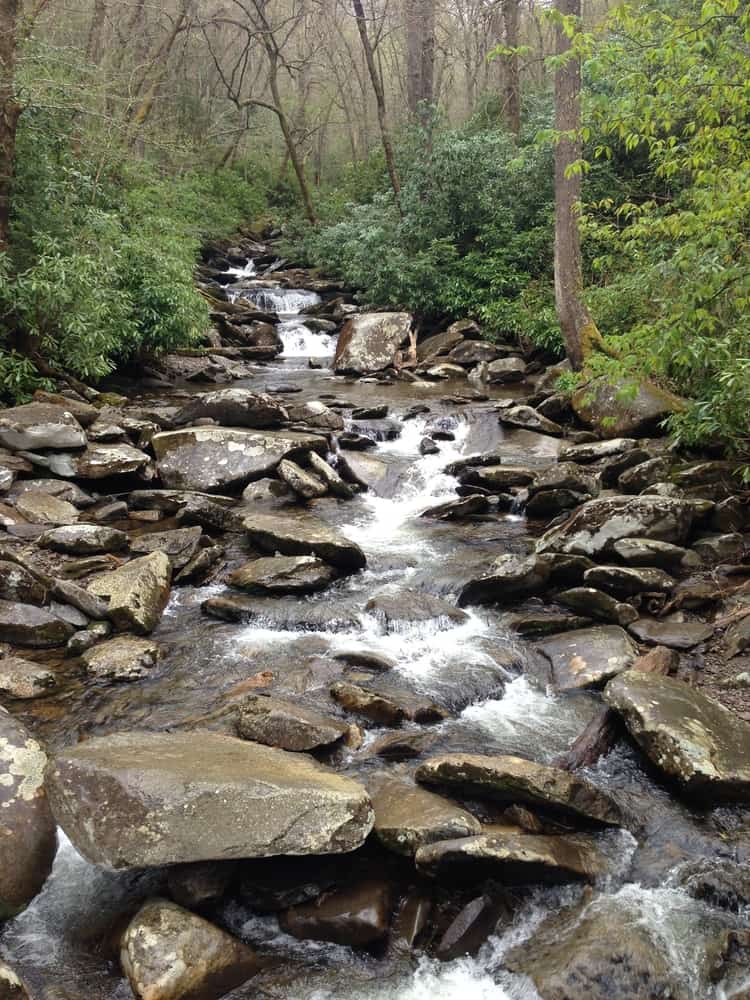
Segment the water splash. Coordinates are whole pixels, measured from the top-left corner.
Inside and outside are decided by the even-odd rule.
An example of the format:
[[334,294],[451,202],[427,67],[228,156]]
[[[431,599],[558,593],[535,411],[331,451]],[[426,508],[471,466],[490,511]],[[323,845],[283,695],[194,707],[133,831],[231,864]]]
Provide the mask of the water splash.
[[275,312],[282,316],[290,317],[300,314],[306,309],[321,302],[320,296],[315,292],[304,290],[294,290],[279,288],[257,288],[245,291],[244,297],[255,303],[260,309],[269,312]]
[[283,344],[282,358],[307,358],[324,359],[332,357],[336,343],[336,335],[311,330],[300,318],[282,320],[277,327]]

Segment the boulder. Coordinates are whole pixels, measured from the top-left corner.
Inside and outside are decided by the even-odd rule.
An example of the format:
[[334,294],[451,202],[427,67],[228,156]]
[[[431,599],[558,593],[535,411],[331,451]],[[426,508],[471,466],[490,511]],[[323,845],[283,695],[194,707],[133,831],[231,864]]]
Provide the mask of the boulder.
[[589,586],[598,588],[619,597],[626,598],[645,593],[670,593],[677,581],[663,570],[653,568],[612,566],[603,565],[594,567],[584,572],[584,583]]
[[324,589],[336,578],[336,571],[326,563],[314,556],[274,556],[260,558],[246,563],[226,577],[229,585],[251,594],[266,595],[302,594],[315,592]]
[[672,649],[683,650],[691,649],[703,642],[707,641],[714,634],[714,627],[700,622],[689,622],[668,620],[661,620],[650,618],[641,618],[629,626],[629,630],[639,641],[650,645],[667,647]]
[[577,444],[565,444],[560,448],[560,462],[574,462],[584,464],[588,464],[602,460],[620,456],[635,449],[639,444],[636,440],[629,438],[612,438],[608,440]]
[[548,836],[507,831],[439,842],[421,847],[417,850],[415,858],[418,871],[425,875],[454,883],[476,883],[493,878],[506,886],[539,882],[552,884],[582,880],[592,880],[608,871],[607,859],[597,848],[593,839],[584,835]]
[[412,858],[420,846],[434,842],[477,835],[481,834],[481,824],[474,816],[451,801],[399,778],[381,778],[374,781],[370,791],[375,815],[374,834],[387,849]]
[[618,806],[611,798],[586,779],[559,768],[545,765],[514,756],[489,756],[453,753],[431,758],[418,767],[415,775],[418,782],[451,788],[468,797],[488,798],[511,804],[522,803],[559,815],[604,825],[622,825],[622,815]]
[[334,683],[330,690],[331,697],[346,710],[365,717],[377,725],[390,726],[398,726],[407,721],[426,723],[443,721],[447,716],[446,711],[428,699],[410,695],[406,692],[373,689],[345,681]]
[[304,500],[310,500],[324,496],[327,492],[327,485],[317,477],[290,460],[284,459],[279,464],[277,472],[279,476],[290,488],[296,494]]
[[[304,755],[284,751],[209,732],[158,733],[132,732],[97,737],[57,754],[47,769],[47,789],[55,816],[78,850],[90,861],[116,870],[195,861],[263,857],[276,855],[341,853],[355,850],[364,842],[373,824],[373,812],[365,789],[353,780],[338,775]],[[100,808],[105,798],[109,808]]]
[[158,471],[164,485],[170,488],[215,492],[227,489],[238,489],[253,480],[263,478],[272,474],[284,458],[294,458],[314,449],[324,454],[327,447],[325,439],[314,435],[289,431],[260,431],[214,427],[194,427],[157,434],[152,440]]
[[340,431],[344,429],[346,423],[341,415],[320,401],[309,401],[288,405],[287,409],[290,421],[296,424],[302,424],[308,427],[328,431]]
[[526,405],[514,405],[500,410],[498,414],[499,423],[509,426],[523,428],[543,434],[559,437],[565,432],[562,426],[547,418],[530,406]]
[[619,475],[617,482],[622,493],[631,494],[637,494],[654,483],[663,481],[668,478],[672,463],[668,457],[664,456],[652,458],[628,468]]
[[40,606],[46,603],[48,595],[47,588],[37,577],[24,567],[14,562],[0,560],[0,600],[12,602],[13,601]]
[[42,665],[14,656],[9,656],[0,659],[0,694],[21,700],[37,698],[49,693],[58,686],[57,678],[53,673]]
[[84,429],[67,407],[41,402],[34,402],[0,411],[0,445],[15,451],[35,451],[39,449],[56,449],[79,448],[86,446],[86,435]]
[[114,571],[97,577],[89,584],[88,589],[91,594],[108,601],[108,615],[117,627],[124,630],[130,629],[140,634],[148,634],[156,628],[169,597],[171,577],[171,565],[165,552],[157,551],[149,555],[133,559]]
[[608,622],[625,627],[638,619],[638,612],[631,604],[619,602],[609,594],[595,588],[586,586],[569,589],[557,595],[556,600],[565,607],[597,620]]
[[56,829],[45,791],[43,778],[47,757],[41,746],[13,716],[0,707],[0,919],[9,918],[24,909],[40,890],[51,870],[57,846]]
[[248,515],[243,523],[251,544],[264,551],[273,553],[279,552],[285,555],[314,555],[345,573],[357,572],[366,565],[365,555],[358,546],[312,515],[286,513],[282,516],[259,514]]
[[310,602],[296,601],[292,602],[270,601],[265,598],[227,592],[219,596],[207,599],[201,606],[205,614],[221,620],[232,622],[255,623],[264,628],[299,631],[351,631],[361,626],[358,619],[346,606],[330,607],[324,602]]
[[232,387],[210,392],[193,397],[175,416],[173,425],[178,427],[190,424],[199,419],[211,419],[221,426],[241,428],[264,429],[278,427],[288,419],[286,410],[280,401],[272,396],[256,393],[244,388]]
[[411,329],[412,317],[407,313],[363,313],[351,317],[344,325],[338,339],[333,364],[334,371],[342,373],[365,374],[382,370],[393,365],[396,354],[402,344],[408,337]]
[[151,459],[144,451],[125,443],[89,445],[85,451],[74,459],[72,473],[52,468],[60,475],[74,475],[82,478],[98,480],[115,476],[126,475],[145,471],[151,464]]
[[40,546],[58,552],[75,555],[86,555],[99,553],[118,552],[128,548],[129,540],[126,533],[110,527],[87,524],[79,524],[59,527],[46,532],[37,540]]
[[328,941],[341,945],[366,946],[376,944],[388,934],[392,905],[392,891],[387,883],[373,879],[342,889],[320,895],[315,900],[292,907],[280,915],[279,922],[282,930],[300,939]]
[[610,552],[618,541],[629,538],[647,538],[679,545],[685,542],[699,509],[693,501],[652,496],[627,497],[614,496],[594,499],[587,502],[561,525],[552,528],[542,536],[537,545],[537,552],[559,552],[582,555],[594,558]]
[[421,341],[417,346],[417,361],[421,363],[429,362],[438,357],[449,353],[465,339],[462,331],[456,328],[458,324],[453,324],[447,330],[433,335]]
[[74,626],[48,610],[29,604],[0,600],[0,642],[7,642],[13,645],[29,648],[51,648],[65,645],[75,631]]
[[505,384],[516,382],[523,381],[526,376],[526,365],[521,357],[512,357],[500,358],[489,362],[486,367],[486,381],[492,384]]
[[694,551],[706,564],[712,564],[724,562],[729,563],[740,563],[744,559],[746,547],[743,535],[738,533],[727,533],[727,534],[703,536],[695,540],[693,544]]
[[168,900],[154,899],[143,904],[127,926],[121,941],[120,962],[134,995],[138,1000],[201,1000],[220,997],[240,986],[259,971],[261,964],[253,951],[246,945],[204,919]]
[[638,655],[636,646],[621,627],[614,625],[575,630],[551,636],[537,643],[535,647],[550,663],[550,675],[544,681],[550,681],[558,691],[572,691],[583,688],[600,686],[613,677],[629,668]]
[[460,499],[441,504],[427,509],[420,514],[421,517],[438,519],[446,521],[470,518],[476,515],[487,513],[490,508],[490,502],[487,496],[483,494],[471,494]]
[[95,406],[81,398],[74,398],[70,396],[38,389],[34,393],[32,402],[50,404],[61,408],[72,414],[82,427],[88,428],[99,418],[100,410]]
[[79,513],[77,508],[66,501],[42,492],[29,491],[22,494],[16,498],[15,507],[19,514],[27,521],[34,524],[71,525],[78,521]]
[[99,679],[119,681],[131,681],[143,679],[156,664],[160,655],[160,646],[152,641],[128,636],[118,636],[84,652],[82,658],[88,674]]
[[489,364],[499,358],[503,352],[495,345],[481,341],[473,340],[467,340],[458,344],[450,351],[448,358],[453,363],[470,368],[483,363]]
[[628,670],[608,684],[604,692],[604,700],[622,715],[632,736],[655,766],[679,783],[686,792],[700,799],[734,799],[750,802],[750,725],[728,709],[678,679]]
[[325,483],[330,493],[342,499],[350,499],[355,495],[352,487],[342,479],[338,472],[319,455],[314,452],[308,452],[307,459],[314,474]]
[[486,895],[481,895],[464,906],[445,931],[434,950],[435,957],[443,961],[450,961],[469,955],[475,955],[494,931],[500,919],[507,914],[507,908]]
[[575,391],[572,397],[572,406],[579,420],[605,438],[642,437],[663,431],[663,422],[670,416],[684,411],[688,405],[685,400],[646,381],[628,386],[610,384],[606,379],[600,378],[588,383]]
[[598,496],[600,489],[600,484],[597,476],[580,468],[575,462],[559,462],[537,472],[532,483],[528,486],[528,493],[529,499],[541,492],[552,490],[567,490],[579,495],[584,499]]
[[493,493],[505,491],[511,487],[527,487],[535,481],[536,471],[525,466],[501,465],[467,469],[458,476],[462,485],[479,486]]
[[4,962],[0,960],[0,997],[3,1000],[32,1000],[31,995],[21,979],[11,967]]
[[348,731],[349,727],[336,719],[313,710],[289,702],[263,695],[252,695],[245,698],[240,706],[237,721],[237,733],[241,738],[290,751],[306,751],[328,746],[340,740]]
[[672,572],[698,568],[701,563],[700,557],[690,550],[667,542],[641,538],[628,538],[616,541],[612,547],[613,553],[629,566],[655,566]]
[[397,632],[405,626],[428,621],[435,622],[437,626],[449,627],[468,621],[468,615],[454,605],[438,597],[422,591],[406,590],[399,590],[394,593],[388,591],[377,594],[366,603],[364,610],[378,619],[388,632]]
[[462,606],[493,603],[508,604],[539,593],[545,589],[550,577],[550,562],[533,555],[525,557],[510,553],[499,557],[491,566],[486,574],[470,581],[463,587],[457,602]]
[[167,555],[174,571],[181,569],[192,559],[198,550],[202,537],[202,530],[198,524],[193,526],[160,532],[148,532],[132,538],[130,546],[133,555],[146,555],[159,551]]

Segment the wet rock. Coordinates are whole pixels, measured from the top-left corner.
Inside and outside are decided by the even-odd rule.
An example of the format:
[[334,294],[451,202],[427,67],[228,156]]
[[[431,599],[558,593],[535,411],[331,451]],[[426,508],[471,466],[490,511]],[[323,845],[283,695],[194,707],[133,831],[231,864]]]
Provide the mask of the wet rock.
[[691,649],[710,638],[714,631],[713,627],[700,622],[684,622],[668,620],[659,620],[651,618],[642,618],[630,625],[629,631],[641,642],[656,646],[664,646],[672,649],[683,650]]
[[111,623],[102,621],[103,622],[93,622],[87,628],[75,633],[68,642],[66,646],[66,652],[72,656],[80,656],[85,652],[90,649],[102,640],[108,638],[112,630]]
[[0,961],[0,997],[3,1000],[31,1000],[31,996],[23,982],[13,969],[4,962]]
[[526,376],[526,365],[522,358],[516,357],[498,358],[488,363],[486,369],[486,380],[491,384],[505,384],[515,382],[523,381]]
[[45,609],[29,604],[0,600],[0,641],[27,648],[51,648],[64,645],[72,635],[75,630],[73,626]]
[[481,834],[481,824],[474,816],[450,801],[411,783],[397,778],[381,778],[375,780],[370,790],[375,816],[374,833],[385,848],[411,858],[419,847],[435,842]]
[[[320,854],[353,851],[362,844],[374,823],[370,800],[362,786],[323,767],[305,755],[291,753],[208,732],[164,734],[139,732],[108,734],[59,753],[47,768],[47,787],[54,814],[79,851],[93,863],[121,869],[194,861],[260,857],[287,854]],[[109,809],[101,809],[102,795],[108,799]]]
[[29,735],[25,728],[4,709],[0,708],[0,918],[7,918],[23,910],[41,889],[51,869],[57,845],[55,826],[44,789],[43,776],[47,758],[40,744]]
[[592,904],[584,902],[547,918],[526,941],[510,950],[504,957],[504,966],[511,971],[528,976],[544,1000],[610,1000],[615,997],[643,1000],[687,1000],[687,995],[675,982],[670,962],[661,939],[655,938],[649,930],[646,915],[624,909],[616,897],[597,898]]
[[469,955],[475,955],[494,931],[501,917],[508,913],[505,908],[486,894],[472,900],[463,907],[443,934],[434,951],[435,956],[442,961],[451,961]]
[[17,497],[15,506],[17,511],[28,522],[35,524],[71,525],[78,521],[79,513],[78,509],[68,502],[45,493],[29,491]]
[[160,433],[153,438],[152,445],[156,454],[158,471],[164,485],[171,488],[214,492],[224,489],[242,487],[254,479],[260,479],[273,473],[284,458],[295,458],[313,449],[324,454],[327,446],[325,439],[314,435],[287,431],[260,431],[215,427],[195,427],[177,431]]
[[244,699],[240,707],[237,722],[237,735],[242,738],[289,751],[307,751],[333,744],[340,740],[348,731],[348,726],[334,718],[289,702],[263,695],[253,695]]
[[448,359],[455,364],[470,368],[483,363],[489,364],[501,356],[501,351],[496,345],[476,340],[467,340],[455,346],[448,355]]
[[560,451],[560,460],[587,464],[622,455],[637,448],[637,441],[630,438],[613,438],[608,440],[579,444],[564,444]]
[[177,584],[199,583],[205,580],[222,561],[225,554],[225,548],[221,545],[214,545],[198,550],[194,555],[177,574],[173,581]]
[[100,412],[98,408],[81,398],[76,398],[60,393],[56,393],[38,389],[34,393],[32,403],[50,404],[63,409],[72,414],[82,427],[87,428],[97,420]]
[[78,524],[59,527],[46,532],[39,538],[38,543],[41,547],[66,554],[81,555],[122,551],[128,547],[129,541],[126,533],[113,528],[86,524]]
[[429,893],[416,889],[410,889],[402,900],[393,919],[391,928],[390,947],[397,953],[409,953],[414,949],[423,933],[428,926],[434,907],[434,902]]
[[515,486],[527,486],[534,481],[536,472],[528,467],[505,465],[498,465],[471,469],[461,473],[459,479],[462,484],[482,487],[492,492],[499,492]]
[[604,693],[605,701],[622,715],[632,736],[655,766],[677,781],[687,793],[701,799],[727,799],[750,800],[750,725],[726,708],[679,680],[654,674],[629,671],[607,684]]
[[87,673],[91,676],[101,679],[122,682],[139,680],[148,675],[158,661],[160,654],[160,646],[154,642],[129,636],[118,636],[84,652],[82,657]]
[[515,405],[500,410],[498,414],[499,422],[505,425],[522,428],[553,436],[561,436],[564,428],[543,416],[529,405]]
[[488,756],[465,754],[445,754],[428,760],[418,767],[415,775],[418,782],[457,789],[467,796],[485,797],[508,803],[524,803],[557,814],[606,825],[622,825],[622,816],[619,808],[612,799],[587,780],[562,769],[541,764],[514,756]]
[[618,601],[610,595],[592,587],[579,587],[565,591],[557,595],[557,602],[563,605],[597,620],[608,622],[625,627],[638,619],[638,613],[632,605]]
[[641,567],[597,566],[584,572],[584,583],[624,598],[643,593],[669,593],[676,584],[676,580],[663,570]]
[[670,571],[674,571],[694,569],[700,566],[701,559],[688,549],[665,542],[641,538],[627,538],[614,543],[612,550],[617,556],[630,566],[656,567]]
[[617,674],[628,669],[637,657],[636,646],[621,627],[614,626],[597,626],[551,636],[536,644],[536,649],[549,661],[551,672],[549,679],[558,691],[566,691],[599,686]]
[[302,424],[307,427],[329,431],[338,431],[343,430],[345,425],[343,417],[320,401],[311,401],[292,405],[287,407],[290,421],[296,424]]
[[313,473],[324,482],[330,492],[341,499],[351,499],[354,495],[354,491],[350,485],[344,481],[335,469],[319,455],[315,452],[309,452],[307,458]]
[[281,479],[302,499],[309,500],[324,496],[327,492],[327,486],[318,478],[288,459],[284,459],[279,464],[277,471]]
[[598,477],[583,469],[573,462],[560,462],[538,472],[528,490],[529,499],[542,492],[564,490],[581,496],[581,501],[598,496],[600,489]]
[[376,595],[367,602],[364,610],[376,617],[388,632],[398,632],[403,626],[428,621],[435,621],[439,626],[448,627],[468,621],[468,615],[454,605],[440,598],[422,591],[406,590],[399,590],[393,594],[387,592]]
[[383,419],[389,416],[389,406],[386,404],[353,408],[351,415],[353,420],[364,420]]
[[21,451],[34,451],[38,449],[57,449],[78,448],[86,446],[86,434],[82,427],[67,407],[47,403],[33,402],[0,412],[0,444],[12,450]]
[[475,883],[494,878],[506,885],[525,884],[539,882],[552,884],[581,880],[592,880],[606,872],[608,865],[606,859],[596,847],[593,839],[582,836],[549,836],[509,832],[482,835],[440,842],[419,848],[416,854],[416,867],[422,874],[453,883]]
[[73,475],[87,479],[101,479],[141,472],[151,465],[151,459],[145,452],[128,444],[91,445],[79,456],[74,459],[72,472],[57,471],[61,475]]
[[224,621],[250,623],[256,623],[264,627],[286,630],[317,631],[351,631],[359,627],[359,621],[348,608],[331,607],[322,602],[318,603],[294,601],[290,604],[282,604],[278,598],[271,600],[249,596],[228,593],[208,599],[201,606],[203,611],[210,616]]
[[746,530],[748,522],[746,507],[735,497],[730,497],[717,503],[711,515],[707,527],[714,532],[725,533],[742,532]]
[[324,589],[336,578],[336,571],[323,561],[312,556],[275,556],[257,559],[247,563],[229,575],[227,582],[232,586],[252,594],[298,594],[310,593]]
[[49,693],[58,686],[57,679],[53,673],[42,665],[14,656],[0,658],[0,693],[9,697],[21,700],[37,698]]
[[464,338],[463,332],[457,328],[457,324],[452,324],[447,330],[424,339],[417,346],[417,359],[420,363],[429,361],[439,356],[449,354],[457,345],[461,344]]
[[396,660],[376,650],[365,647],[353,647],[335,650],[333,658],[352,666],[362,667],[380,672],[385,672],[394,668],[398,664]]
[[729,534],[705,536],[699,538],[693,542],[693,549],[704,562],[709,564],[723,562],[739,563],[743,560],[745,553],[745,541],[742,535],[738,533],[729,533]]
[[646,461],[631,467],[622,472],[617,481],[621,492],[629,494],[636,494],[657,482],[663,481],[667,478],[672,464],[670,459],[664,456],[651,458]]
[[273,507],[279,507],[283,504],[295,500],[295,494],[285,482],[274,478],[264,478],[248,484],[242,492],[242,501],[244,505],[249,506],[261,504]]
[[623,393],[623,386],[610,384],[604,379],[596,379],[579,388],[572,396],[572,406],[579,420],[605,438],[641,437],[660,432],[665,418],[682,411],[688,406],[685,400],[646,381],[634,386],[635,393]]
[[369,752],[386,760],[401,761],[417,758],[427,751],[434,745],[436,738],[434,734],[427,732],[417,732],[399,731],[394,733],[390,733],[374,741],[368,748]]
[[527,614],[520,613],[507,616],[504,621],[507,626],[515,631],[521,636],[529,638],[539,638],[561,632],[584,628],[593,623],[591,618],[582,616],[548,613],[543,612],[538,614],[531,613]]
[[341,373],[365,374],[380,371],[393,365],[396,353],[411,331],[412,317],[407,313],[385,313],[362,313],[347,320],[339,336],[333,363],[334,371]]
[[218,390],[193,397],[178,413],[174,419],[174,426],[182,426],[190,424],[199,419],[210,418],[221,426],[239,428],[266,429],[280,426],[287,418],[287,412],[279,400],[269,395],[255,393],[247,389],[232,387]]
[[457,603],[461,606],[492,603],[508,604],[543,591],[550,577],[550,566],[548,562],[535,555],[524,557],[509,553],[496,559],[486,574],[470,581],[463,587]]
[[440,453],[440,447],[435,440],[429,437],[423,437],[420,443],[419,451],[422,456],[434,455]]
[[376,447],[377,443],[372,437],[354,432],[348,432],[338,435],[338,442],[341,448],[354,451],[359,451],[371,449]]
[[379,496],[389,497],[393,495],[398,479],[398,468],[386,461],[374,455],[357,453],[353,455],[340,456],[339,467],[346,478],[365,490],[369,490]]
[[323,894],[313,901],[295,906],[280,915],[279,922],[283,930],[299,939],[319,940],[357,947],[372,945],[382,940],[388,932],[392,906],[392,894],[389,884],[376,880],[368,880],[347,888]]
[[133,917],[122,937],[120,961],[135,997],[141,1000],[186,1000],[219,997],[244,983],[259,971],[260,963],[251,949],[216,926],[175,904],[161,899],[154,899],[144,904]]
[[40,493],[45,493],[67,502],[80,509],[90,508],[95,502],[92,496],[87,493],[74,483],[65,480],[53,479],[26,479],[15,483],[10,496],[17,497],[29,492]]
[[429,508],[421,513],[421,517],[438,519],[447,521],[452,520],[460,520],[480,514],[486,513],[490,508],[490,502],[484,494],[471,494],[458,500],[452,501]]
[[314,555],[345,573],[355,572],[365,566],[366,560],[363,552],[358,546],[323,522],[309,515],[300,514],[280,516],[260,514],[251,514],[244,519],[244,528],[252,544],[265,551],[279,552],[285,555]]
[[233,510],[222,503],[218,503],[200,495],[195,495],[180,510],[177,516],[179,522],[188,525],[198,525],[209,530],[230,533],[241,533],[244,529],[243,515],[240,510]]
[[0,600],[11,602],[15,601],[40,606],[46,603],[48,595],[47,588],[41,581],[24,567],[14,562],[0,560]]
[[167,871],[167,884],[170,897],[179,905],[192,909],[203,907],[222,898],[236,879],[238,874],[238,862],[216,862],[208,861],[171,866]]
[[616,496],[593,499],[586,503],[559,527],[554,527],[544,534],[537,544],[537,552],[560,552],[596,557],[612,551],[615,543],[626,538],[647,538],[679,545],[687,539],[698,509],[692,501],[651,496],[628,497]]
[[136,554],[142,554],[146,555],[159,551],[167,555],[173,569],[180,569],[192,559],[198,549],[202,536],[201,526],[192,526],[163,532],[150,532],[134,537],[131,541],[131,553]]
[[692,897],[705,901],[715,907],[737,912],[750,905],[750,869],[744,864],[711,858],[693,862],[681,868],[679,874],[680,884]]
[[168,558],[161,550],[135,559],[114,571],[95,578],[88,586],[89,593],[108,600],[108,614],[116,626],[124,630],[130,629],[140,634],[149,634],[157,626],[169,597],[171,577],[171,566]]
[[398,692],[385,692],[343,681],[334,684],[330,690],[331,697],[346,710],[365,717],[377,725],[398,726],[407,721],[426,723],[443,721],[447,716],[446,711],[428,699],[423,699]]

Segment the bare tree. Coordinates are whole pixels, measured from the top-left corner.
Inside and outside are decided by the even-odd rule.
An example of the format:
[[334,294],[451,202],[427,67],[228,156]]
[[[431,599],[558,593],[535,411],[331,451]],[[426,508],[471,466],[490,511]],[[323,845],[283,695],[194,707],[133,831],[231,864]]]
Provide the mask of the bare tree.
[[427,126],[432,116],[432,107],[434,99],[435,25],[436,18],[435,0],[404,0],[404,15],[406,35],[407,83],[408,107],[412,116],[422,121],[423,125]]

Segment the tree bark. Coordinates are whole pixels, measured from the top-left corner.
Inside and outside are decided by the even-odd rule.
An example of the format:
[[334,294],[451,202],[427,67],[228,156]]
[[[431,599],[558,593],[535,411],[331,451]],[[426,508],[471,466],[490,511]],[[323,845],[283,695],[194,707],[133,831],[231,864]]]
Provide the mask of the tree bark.
[[91,62],[97,65],[100,63],[103,52],[103,39],[106,11],[105,0],[95,0],[86,48],[86,58]]
[[[571,55],[557,67],[555,75],[555,125],[557,136],[555,155],[555,234],[554,263],[556,308],[567,355],[573,370],[581,370],[588,354],[602,343],[601,336],[584,303],[581,246],[578,212],[582,188],[580,172],[569,172],[569,168],[582,158],[581,126],[581,62],[579,56]],[[582,0],[556,0],[556,8],[561,15],[580,18]],[[571,40],[559,24],[556,28],[556,55],[564,56],[571,51]]]
[[15,83],[15,73],[17,53],[19,18],[19,0],[0,0],[0,252],[8,250],[12,191],[15,160],[16,136],[21,107],[16,98]]
[[434,99],[435,23],[435,0],[404,0],[404,12],[406,35],[407,69],[407,101],[411,116],[420,121],[424,127],[429,127]]
[[[509,126],[516,136],[520,135],[521,123],[520,65],[518,53],[514,51],[507,59],[507,65],[505,75],[505,115]],[[519,0],[504,0],[503,7],[503,14],[505,34],[505,45],[512,50],[517,49],[519,42]]]

